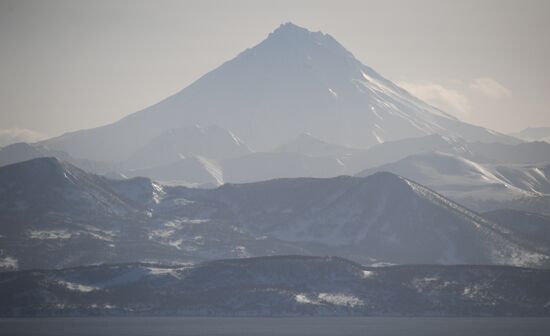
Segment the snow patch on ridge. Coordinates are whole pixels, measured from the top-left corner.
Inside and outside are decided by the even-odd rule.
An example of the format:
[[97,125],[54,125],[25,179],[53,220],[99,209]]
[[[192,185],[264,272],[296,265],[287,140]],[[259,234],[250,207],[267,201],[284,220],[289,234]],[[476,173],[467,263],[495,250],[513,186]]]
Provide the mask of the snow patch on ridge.
[[361,306],[365,303],[360,299],[354,296],[345,294],[337,293],[320,293],[317,298],[323,302],[341,306],[346,306],[350,307]]
[[0,258],[0,269],[11,270],[17,270],[18,268],[18,261],[16,258],[9,256],[3,256],[1,257]]
[[376,275],[375,274],[373,271],[363,270],[361,276],[364,279],[372,278]]
[[192,267],[192,265],[186,265],[188,266],[176,267],[177,268],[169,267],[156,267],[154,266],[146,267],[146,269],[150,275],[157,276],[162,276],[166,275],[171,276],[177,279],[182,279],[182,271],[186,269],[188,269]]
[[197,157],[200,162],[216,181],[219,185],[220,185],[224,184],[223,171],[221,167],[217,164],[211,160],[209,160],[201,156],[197,156]]
[[55,281],[61,285],[72,291],[86,293],[90,292],[101,289],[98,287],[89,286],[77,283],[60,280]]
[[69,239],[74,235],[66,230],[31,230],[28,235],[30,239],[44,240],[59,239]]
[[155,204],[159,204],[161,202],[165,195],[165,193],[161,185],[154,182],[152,184],[153,191],[152,194],[153,200]]
[[351,295],[339,293],[328,293],[324,292],[319,294],[314,298],[308,297],[305,293],[296,294],[294,298],[297,303],[304,304],[316,305],[329,304],[340,306],[355,307],[364,305],[363,300]]

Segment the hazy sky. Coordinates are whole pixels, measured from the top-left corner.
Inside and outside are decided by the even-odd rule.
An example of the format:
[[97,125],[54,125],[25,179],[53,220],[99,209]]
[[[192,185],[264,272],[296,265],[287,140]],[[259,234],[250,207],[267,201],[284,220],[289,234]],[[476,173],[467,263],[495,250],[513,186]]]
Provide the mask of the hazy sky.
[[37,132],[44,136],[53,136],[64,132],[107,124],[154,103],[176,92],[241,51],[258,43],[283,22],[289,21],[312,30],[330,33],[360,60],[417,95],[466,121],[504,132],[516,131],[528,126],[550,126],[550,1],[441,1],[219,1],[0,1],[0,135],[12,132]]

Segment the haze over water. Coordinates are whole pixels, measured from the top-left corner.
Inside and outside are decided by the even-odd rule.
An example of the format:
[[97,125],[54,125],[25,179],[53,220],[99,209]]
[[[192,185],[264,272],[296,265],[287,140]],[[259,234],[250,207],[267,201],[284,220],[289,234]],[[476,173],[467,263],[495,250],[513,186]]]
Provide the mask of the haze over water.
[[354,335],[398,335],[421,336],[440,335],[453,336],[474,335],[497,336],[517,335],[544,336],[550,334],[550,319],[546,318],[398,318],[352,317],[270,318],[232,318],[156,317],[110,317],[106,318],[60,318],[38,319],[18,319],[0,320],[0,335],[22,336],[39,334],[46,336],[51,335],[61,336],[78,335],[82,336],[93,335],[115,336],[132,335],[136,336],[147,335],[179,336],[194,335],[244,336],[248,335],[271,336],[299,335],[303,336]]

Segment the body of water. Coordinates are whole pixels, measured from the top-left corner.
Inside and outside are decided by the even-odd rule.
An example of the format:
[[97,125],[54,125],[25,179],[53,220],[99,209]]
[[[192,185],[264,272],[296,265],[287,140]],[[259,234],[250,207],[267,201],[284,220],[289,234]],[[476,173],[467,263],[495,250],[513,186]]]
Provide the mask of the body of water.
[[313,335],[317,336],[324,335],[420,335],[436,335],[453,336],[474,335],[497,336],[513,335],[546,336],[550,335],[550,318],[413,318],[353,317],[317,317],[295,318],[234,318],[200,317],[89,317],[85,318],[36,318],[0,319],[0,335],[35,335],[78,336],[95,335],[115,336],[134,335],[166,336],[187,335],[232,335],[236,336],[253,335]]

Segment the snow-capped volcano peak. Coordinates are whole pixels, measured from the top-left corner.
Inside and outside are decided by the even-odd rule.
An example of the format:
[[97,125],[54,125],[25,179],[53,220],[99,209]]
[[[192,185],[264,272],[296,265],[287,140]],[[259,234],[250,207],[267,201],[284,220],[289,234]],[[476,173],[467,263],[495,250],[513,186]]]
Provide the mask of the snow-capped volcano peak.
[[291,44],[289,43],[301,44],[301,47],[305,49],[309,48],[313,45],[321,46],[327,49],[331,49],[334,51],[339,51],[344,53],[353,58],[353,55],[348,51],[330,35],[320,31],[316,32],[309,31],[308,29],[298,26],[290,22],[282,24],[270,34],[268,36],[264,43],[278,43],[282,44],[284,43]]
[[358,60],[329,34],[314,32],[287,22],[274,31],[263,41],[205,75],[176,94],[152,106],[110,125],[94,129],[77,132],[46,141],[53,148],[66,151],[75,156],[99,160],[120,160],[136,152],[152,139],[169,130],[197,124],[205,126],[216,125],[233,132],[254,150],[268,150],[289,142],[300,134],[309,132],[325,142],[356,148],[366,148],[383,142],[437,133],[444,136],[461,137],[471,141],[510,142],[515,139],[475,126],[467,124],[416,98]]
[[271,33],[269,34],[268,38],[278,36],[298,36],[302,35],[303,36],[307,35],[312,34],[312,32],[289,21],[289,22],[282,23],[282,24]]

